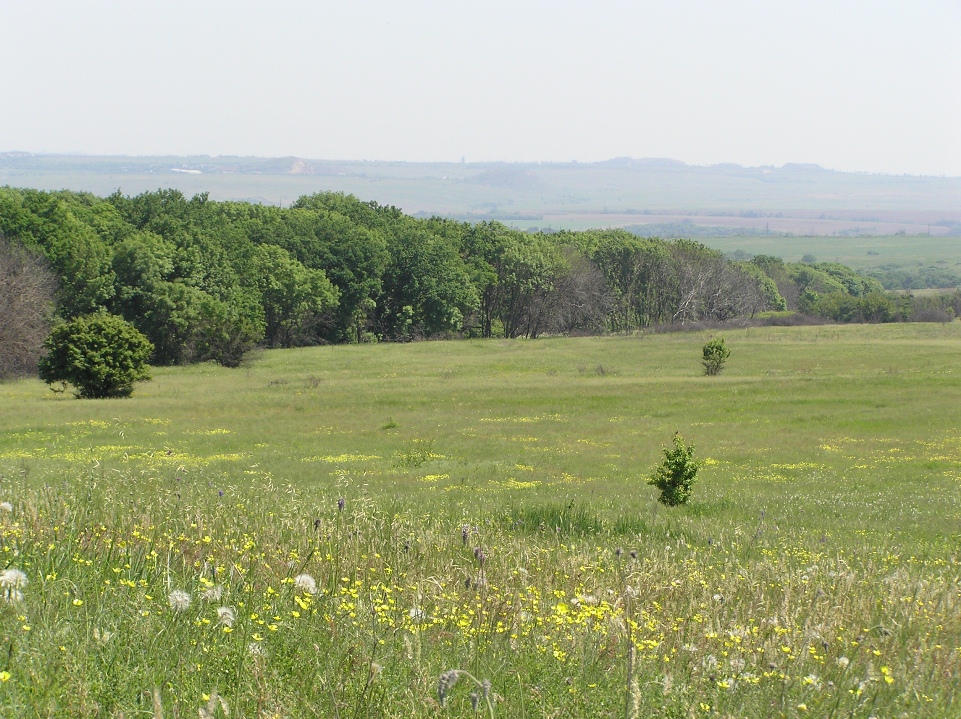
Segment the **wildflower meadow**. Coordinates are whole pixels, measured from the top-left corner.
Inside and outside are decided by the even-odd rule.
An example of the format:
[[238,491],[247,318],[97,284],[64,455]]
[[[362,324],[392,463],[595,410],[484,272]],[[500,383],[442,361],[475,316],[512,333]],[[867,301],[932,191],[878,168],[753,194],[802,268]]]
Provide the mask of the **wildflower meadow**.
[[[731,355],[721,376],[705,376],[699,362],[707,334],[321,347],[263,352],[237,370],[205,365],[159,369],[127,399],[76,400],[29,379],[0,386],[0,717],[718,717],[945,717],[959,714],[957,669],[961,660],[961,370],[961,322],[942,325],[765,328],[724,332]],[[694,446],[700,467],[689,504],[664,506],[647,480],[677,431]]]

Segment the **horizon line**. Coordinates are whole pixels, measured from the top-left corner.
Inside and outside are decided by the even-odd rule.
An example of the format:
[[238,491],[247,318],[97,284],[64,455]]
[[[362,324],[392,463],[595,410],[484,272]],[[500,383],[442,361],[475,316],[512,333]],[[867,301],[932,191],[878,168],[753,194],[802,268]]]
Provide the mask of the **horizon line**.
[[575,159],[567,160],[470,160],[409,160],[322,158],[309,157],[304,155],[180,154],[123,154],[76,152],[34,152],[22,150],[0,150],[0,157],[68,157],[83,158],[156,159],[167,158],[190,159],[194,158],[275,160],[288,159],[312,162],[330,163],[433,165],[594,165],[616,163],[642,163],[670,165],[681,167],[707,169],[729,167],[747,170],[782,170],[788,168],[804,168],[815,171],[843,174],[950,179],[961,179],[961,175],[947,175],[886,172],[866,170],[840,170],[810,162],[787,162],[781,165],[766,164],[756,165],[745,165],[734,162],[722,162],[703,164],[692,163],[668,157],[645,157],[619,156],[598,160],[583,161]]

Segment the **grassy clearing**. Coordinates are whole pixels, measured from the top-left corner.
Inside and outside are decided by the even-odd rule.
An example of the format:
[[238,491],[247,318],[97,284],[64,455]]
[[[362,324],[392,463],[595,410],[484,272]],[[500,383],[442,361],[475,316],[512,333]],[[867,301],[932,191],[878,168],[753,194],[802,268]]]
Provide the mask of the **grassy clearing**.
[[[703,377],[698,362],[707,334],[334,347],[265,352],[240,371],[204,366],[160,370],[128,400],[74,401],[29,380],[0,385],[0,502],[3,566],[22,570],[29,582],[1,603],[0,714],[14,716],[127,716],[195,712],[217,691],[234,716],[455,716],[471,713],[471,692],[478,693],[479,710],[499,716],[943,716],[957,713],[953,672],[961,646],[958,551],[961,526],[961,407],[958,402],[961,324],[768,328],[723,333],[732,356],[719,378]],[[693,504],[673,511],[660,506],[643,478],[678,429],[705,461]],[[480,689],[463,676],[439,708],[438,677],[453,667],[492,683],[489,708]]]

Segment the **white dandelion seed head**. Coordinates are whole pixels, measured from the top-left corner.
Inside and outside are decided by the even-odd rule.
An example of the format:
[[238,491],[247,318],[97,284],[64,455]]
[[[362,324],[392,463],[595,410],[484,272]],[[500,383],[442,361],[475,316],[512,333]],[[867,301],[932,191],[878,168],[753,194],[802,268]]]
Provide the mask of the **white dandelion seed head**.
[[11,503],[7,501],[2,501],[4,502],[0,502],[0,511],[7,512],[13,512],[13,507]]
[[217,609],[218,618],[220,623],[228,627],[232,627],[235,621],[236,617],[234,609],[230,607],[222,606]]
[[254,657],[261,657],[266,656],[266,651],[260,642],[254,641],[249,643],[247,648],[248,654]]
[[200,592],[200,597],[206,601],[213,602],[219,601],[221,599],[223,592],[223,585],[217,584]]
[[414,607],[409,610],[409,615],[411,619],[418,622],[422,622],[427,619],[427,615],[425,611],[418,607]]
[[177,612],[182,612],[187,610],[191,604],[191,595],[186,591],[177,589],[172,591],[168,596],[170,607]]
[[23,589],[29,582],[27,576],[23,571],[15,568],[9,568],[0,572],[0,587],[4,588]]
[[845,656],[841,656],[836,660],[838,665],[843,669],[847,668],[850,662],[850,660]]
[[19,603],[23,601],[23,594],[22,590],[29,582],[25,573],[19,569],[13,568],[9,568],[0,572],[0,597],[2,597],[3,601],[9,604]]
[[294,588],[298,591],[313,595],[317,593],[317,587],[316,580],[309,574],[303,573],[298,575],[294,579]]

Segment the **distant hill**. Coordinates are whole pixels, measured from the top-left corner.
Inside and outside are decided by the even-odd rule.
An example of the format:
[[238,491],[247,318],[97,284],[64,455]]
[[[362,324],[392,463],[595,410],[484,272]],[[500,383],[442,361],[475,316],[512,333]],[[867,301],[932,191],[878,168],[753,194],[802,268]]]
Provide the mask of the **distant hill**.
[[[700,228],[725,228],[717,233],[831,235],[906,233],[944,235],[961,230],[961,178],[902,176],[838,172],[807,164],[788,164],[781,167],[746,167],[730,164],[696,167],[676,160],[655,158],[619,158],[593,163],[426,163],[321,160],[293,157],[276,158],[191,156],[108,157],[0,152],[0,184],[41,189],[69,189],[105,195],[119,189],[127,195],[170,186],[190,195],[207,191],[213,199],[288,204],[300,196],[321,191],[341,191],[398,207],[411,214],[510,220],[519,227],[536,226],[562,228],[649,226],[653,229],[685,223]],[[701,236],[711,230],[690,232]]]

